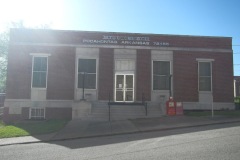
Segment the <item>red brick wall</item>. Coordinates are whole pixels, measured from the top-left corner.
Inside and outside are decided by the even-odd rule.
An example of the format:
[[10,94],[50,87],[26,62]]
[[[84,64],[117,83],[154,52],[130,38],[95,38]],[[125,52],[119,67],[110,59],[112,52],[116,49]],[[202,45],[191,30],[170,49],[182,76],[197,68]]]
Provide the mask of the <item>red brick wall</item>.
[[98,99],[101,100],[108,100],[109,98],[109,92],[111,95],[111,100],[113,100],[114,82],[113,83],[114,75],[114,50],[112,49],[104,48],[100,48],[99,55],[99,65],[98,84]]
[[213,96],[215,102],[233,102],[233,67],[232,54],[230,53],[205,52],[200,52],[180,51],[174,51],[173,58],[173,67],[174,97],[176,101],[194,102],[198,102],[198,61],[195,59],[197,58],[215,59],[212,64],[212,70]]
[[23,107],[22,110],[22,114],[9,114],[9,107],[4,107],[3,112],[3,116],[2,120],[6,123],[10,123],[22,120],[29,119],[29,107]]
[[45,113],[45,118],[48,119],[72,119],[72,108],[46,108]]
[[68,100],[73,100],[74,98],[74,92],[75,72],[75,48],[73,47],[55,47],[51,49],[51,56],[48,57],[48,70],[47,91],[47,99]]
[[144,93],[145,100],[150,101],[151,99],[151,50],[141,49],[142,50],[137,50],[137,56],[136,73],[136,97],[137,101],[141,101],[142,99],[142,93]]
[[30,99],[31,81],[31,77],[32,67],[31,62],[32,64],[32,58],[29,54],[29,49],[28,47],[20,46],[16,46],[10,45],[8,57],[8,61],[7,80],[6,95],[6,99]]
[[196,60],[196,54],[195,56],[192,52],[178,51],[174,51],[173,56],[173,89],[174,87],[173,93],[174,99],[177,101],[193,102],[197,102],[198,100],[198,64]]
[[[7,81],[7,99],[30,99],[31,91],[32,58],[28,53],[50,53],[49,61],[47,99],[63,99],[70,100],[74,98],[75,61],[75,47],[52,47],[26,46],[12,45],[15,43],[22,42],[35,43],[81,44],[84,39],[102,39],[103,35],[126,36],[140,36],[149,37],[151,43],[154,41],[163,41],[169,43],[169,47],[216,48],[232,49],[231,44],[231,38],[211,37],[204,37],[188,36],[135,34],[119,33],[85,32],[64,31],[15,29],[11,31],[11,39],[9,51],[9,57]],[[198,64],[195,58],[207,58],[216,59],[213,63],[213,83],[214,101],[219,102],[233,102],[233,63],[232,54],[228,53],[206,52],[174,51],[173,60],[173,66],[174,96],[177,101],[190,101],[194,102],[198,101]],[[114,67],[114,60],[113,49],[107,49],[101,48],[99,56],[99,69],[98,94],[99,100],[108,100],[109,91],[113,96],[114,84],[114,75],[113,71]],[[141,101],[143,91],[147,100],[151,100],[151,55],[150,50],[137,50],[136,99]]]
[[22,119],[29,119],[29,112],[30,108],[28,107],[23,107],[22,110]]
[[234,98],[233,77],[233,59],[232,54],[228,53],[216,53],[214,54],[215,60],[213,63],[213,93],[214,97],[213,97],[215,102],[233,102],[234,100],[233,96]]
[[[47,107],[45,111],[45,119],[72,119],[72,108],[49,108]],[[10,123],[18,121],[23,120],[29,119],[29,107],[23,107],[22,110],[22,114],[9,114],[9,109],[8,107],[4,107],[3,121],[6,123]]]
[[3,111],[3,115],[2,120],[6,123],[10,123],[21,120],[22,119],[22,115],[20,114],[9,114],[9,107],[4,107]]
[[30,56],[30,53],[47,53],[51,54],[48,60],[48,77],[47,84],[48,82],[47,95],[47,99],[65,99],[69,100],[74,98],[74,92],[75,58],[75,47],[52,47],[30,46],[26,46],[10,45],[9,52],[8,66],[7,85],[7,90],[6,99],[31,99],[31,87],[32,65],[32,56]]

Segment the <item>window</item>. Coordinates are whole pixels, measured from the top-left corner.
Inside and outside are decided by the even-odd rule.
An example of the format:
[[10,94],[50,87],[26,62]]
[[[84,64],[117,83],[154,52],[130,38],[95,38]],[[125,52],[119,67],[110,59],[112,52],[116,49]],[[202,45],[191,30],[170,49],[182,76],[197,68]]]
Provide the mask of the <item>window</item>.
[[35,88],[46,88],[47,74],[47,57],[33,57],[33,62],[32,79],[32,87]]
[[78,62],[78,88],[83,88],[83,84],[85,89],[96,89],[96,59],[79,59]]
[[211,91],[212,79],[211,66],[211,62],[199,62],[199,91]]
[[170,69],[170,62],[168,61],[153,61],[153,90],[169,90],[169,85]]
[[45,117],[45,109],[43,108],[30,108],[30,119],[44,119]]

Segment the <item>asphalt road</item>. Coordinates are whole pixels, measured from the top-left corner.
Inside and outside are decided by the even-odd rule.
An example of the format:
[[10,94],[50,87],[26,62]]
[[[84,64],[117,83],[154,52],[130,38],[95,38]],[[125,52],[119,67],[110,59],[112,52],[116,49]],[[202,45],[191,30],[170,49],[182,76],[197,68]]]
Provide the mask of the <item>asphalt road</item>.
[[240,123],[233,123],[231,124],[213,125],[209,126],[180,129],[156,132],[151,132],[135,134],[130,134],[114,136],[80,139],[43,143],[23,144],[4,146],[0,146],[0,159],[3,160],[42,160],[51,160],[56,159],[60,160],[62,159],[67,160],[78,159],[115,160],[121,160],[125,159],[132,160],[172,159],[185,160],[240,160]]

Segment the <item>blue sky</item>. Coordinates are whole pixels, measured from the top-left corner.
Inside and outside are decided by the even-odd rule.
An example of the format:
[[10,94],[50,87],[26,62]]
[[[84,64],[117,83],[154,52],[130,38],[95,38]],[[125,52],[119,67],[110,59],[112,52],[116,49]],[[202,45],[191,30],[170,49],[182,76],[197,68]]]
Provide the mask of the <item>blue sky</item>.
[[26,26],[37,26],[43,24],[50,24],[52,29],[73,30],[101,31],[120,32],[148,33],[165,34],[192,35],[215,36],[222,36],[233,37],[234,67],[234,75],[240,75],[240,61],[240,0],[41,0],[37,1],[33,0],[23,0],[19,1],[9,0],[0,0],[0,30],[4,28],[9,22],[22,20]]

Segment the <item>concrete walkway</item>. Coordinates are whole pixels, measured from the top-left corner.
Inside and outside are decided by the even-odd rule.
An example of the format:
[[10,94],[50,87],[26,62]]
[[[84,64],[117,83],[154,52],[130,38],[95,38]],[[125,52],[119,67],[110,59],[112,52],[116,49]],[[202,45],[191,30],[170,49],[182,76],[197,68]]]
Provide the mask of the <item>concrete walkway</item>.
[[240,118],[232,118],[220,116],[217,116],[213,118],[209,117],[200,117],[178,116],[164,116],[159,118],[148,118],[128,120],[116,121],[95,121],[77,120],[73,120],[68,123],[63,129],[58,132],[45,135],[31,136],[11,138],[0,139],[0,146],[16,144],[22,144],[42,142],[58,141],[63,140],[81,138],[87,138],[94,137],[115,135],[133,133],[146,132],[155,131],[168,130],[180,128],[194,127],[208,125],[228,123],[240,122]]

